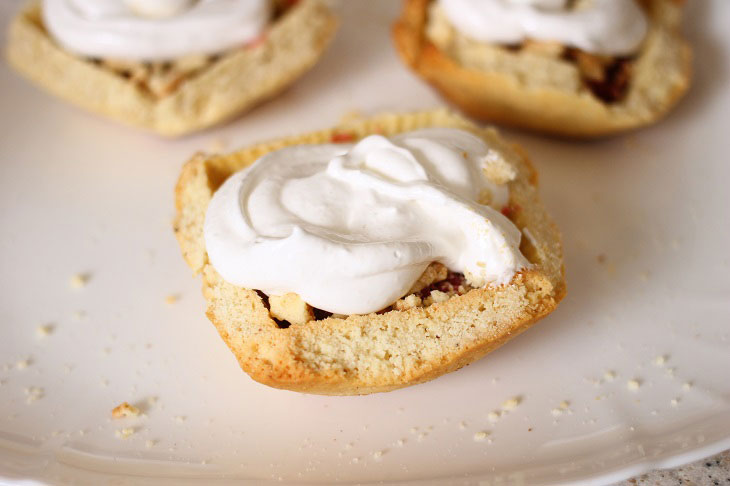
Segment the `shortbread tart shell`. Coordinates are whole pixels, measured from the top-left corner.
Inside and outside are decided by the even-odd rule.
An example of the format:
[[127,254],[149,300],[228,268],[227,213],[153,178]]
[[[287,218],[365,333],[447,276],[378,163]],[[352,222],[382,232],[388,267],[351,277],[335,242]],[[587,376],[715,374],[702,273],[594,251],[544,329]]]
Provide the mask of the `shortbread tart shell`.
[[[203,293],[207,303],[207,315],[238,360],[242,369],[255,380],[273,387],[315,394],[352,395],[387,391],[427,381],[472,363],[518,334],[554,310],[566,292],[560,233],[538,198],[537,175],[521,148],[505,143],[493,129],[483,129],[446,110],[411,114],[388,114],[369,119],[353,120],[335,128],[260,144],[226,155],[196,154],[183,168],[175,190],[176,214],[174,229],[185,260],[195,273],[203,274]],[[281,329],[270,315],[265,302],[256,291],[227,284],[208,262],[203,235],[204,216],[213,193],[231,175],[267,153],[291,145],[352,141],[376,133],[388,136],[407,131],[433,126],[461,128],[476,134],[501,153],[517,170],[517,177],[510,183],[510,218],[524,233],[521,250],[532,264],[531,268],[516,274],[509,284],[499,287],[474,289],[430,306],[338,318],[331,317]]]
[[691,76],[691,50],[680,34],[683,0],[640,0],[648,14],[650,22],[649,32],[633,62],[627,92],[618,102],[603,102],[580,79],[579,68],[564,58],[551,59],[487,44],[481,46],[454,29],[452,43],[439,46],[426,35],[432,0],[405,0],[402,14],[392,30],[396,48],[404,62],[452,103],[474,118],[555,135],[580,138],[609,135],[654,123],[668,113],[689,88]]
[[154,96],[133,80],[124,77],[97,62],[65,51],[49,35],[43,24],[40,3],[36,1],[20,11],[10,26],[6,55],[9,62],[17,71],[52,94],[95,113],[165,136],[178,136],[203,129],[231,118],[260,102],[277,94],[314,65],[323,53],[336,30],[338,22],[323,0],[300,0],[273,22],[259,42],[224,53],[165,97]]

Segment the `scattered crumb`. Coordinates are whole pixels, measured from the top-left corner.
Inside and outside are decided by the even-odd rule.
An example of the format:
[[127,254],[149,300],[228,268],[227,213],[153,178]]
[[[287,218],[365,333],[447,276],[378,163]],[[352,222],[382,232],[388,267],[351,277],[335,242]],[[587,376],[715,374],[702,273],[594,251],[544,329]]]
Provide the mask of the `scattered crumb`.
[[565,400],[564,400],[560,402],[559,407],[561,409],[565,411],[569,409],[570,403],[569,401]]
[[562,409],[558,408],[554,408],[551,410],[551,414],[555,417],[562,415],[564,411]]
[[683,390],[689,390],[693,387],[693,383],[691,382],[684,382],[682,386]]
[[501,412],[499,411],[493,411],[488,413],[487,417],[490,422],[494,423],[498,421],[501,416]]
[[678,398],[674,398],[670,400],[670,402],[671,406],[675,407],[678,406],[680,399]]
[[154,447],[157,443],[157,440],[152,439],[148,439],[145,443],[145,447],[149,449],[150,448]]
[[185,422],[186,418],[186,416],[176,416],[172,418],[178,423],[182,423]]
[[476,442],[481,442],[487,439],[489,433],[485,431],[479,431],[474,434],[473,439]]
[[522,401],[522,397],[521,396],[517,396],[509,399],[505,401],[502,405],[502,410],[505,411],[510,411],[516,408]]
[[79,273],[74,275],[70,278],[69,283],[70,287],[74,289],[80,289],[86,286],[90,278],[89,274],[83,274]]
[[82,310],[76,310],[72,315],[73,318],[78,321],[84,320],[86,317],[86,312]]
[[404,440],[406,439],[400,439],[396,441],[396,445],[399,447],[403,447],[406,441]]
[[410,433],[413,434],[417,433],[419,429],[418,427],[411,427],[410,429]]
[[36,332],[37,337],[41,338],[49,336],[53,331],[55,327],[51,324],[45,324],[47,325],[42,325],[37,327]]
[[462,421],[458,424],[459,429],[462,430],[466,429],[466,422]]
[[115,436],[118,438],[122,439],[126,439],[133,435],[135,432],[135,428],[131,427],[126,427],[128,428],[119,429],[115,431]]
[[432,290],[430,294],[430,298],[431,298],[433,303],[439,303],[447,301],[450,298],[448,294],[444,292],[437,290]]
[[179,295],[177,294],[170,294],[165,297],[165,303],[169,305],[175,304],[179,299]]
[[610,370],[608,370],[603,375],[605,380],[609,381],[613,381],[615,380],[617,375],[616,374],[614,371]]
[[147,404],[151,407],[156,405],[158,401],[158,397],[154,396],[150,396],[147,400]]
[[377,451],[375,451],[372,453],[372,457],[376,460],[378,460],[382,458],[384,452],[381,450]]
[[632,391],[635,391],[639,389],[641,385],[640,381],[636,379],[632,379],[627,382],[627,388]]
[[596,401],[600,401],[605,399],[608,396],[604,394],[601,395],[597,395],[595,398]]
[[27,368],[32,364],[32,360],[30,358],[26,359],[17,361],[15,367],[19,370],[23,370]]
[[126,401],[115,407],[112,411],[112,418],[119,419],[119,418],[136,417],[140,415],[140,409],[132,405],[131,405]]
[[359,462],[359,458],[357,457],[355,457],[351,459],[351,462],[356,464],[357,463]]
[[427,437],[427,433],[420,433],[417,438],[418,441],[421,442]]
[[674,376],[676,369],[672,367],[673,368],[667,368],[665,372],[668,376],[673,377],[675,377]]
[[44,389],[39,387],[29,387],[24,390],[26,395],[26,402],[29,404],[39,400],[44,397]]
[[664,366],[667,360],[667,356],[665,355],[659,355],[654,358],[653,363],[655,365],[660,367]]
[[650,413],[651,415],[656,416],[658,413],[658,411],[656,410],[652,410]]

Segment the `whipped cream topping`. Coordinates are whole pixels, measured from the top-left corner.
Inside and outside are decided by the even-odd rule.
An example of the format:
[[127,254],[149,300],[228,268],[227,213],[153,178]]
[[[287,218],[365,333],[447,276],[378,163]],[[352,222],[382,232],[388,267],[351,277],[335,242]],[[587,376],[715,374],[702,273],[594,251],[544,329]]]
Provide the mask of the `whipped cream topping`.
[[[431,128],[401,134],[390,139],[374,134],[355,144],[304,145],[289,147],[266,154],[249,167],[231,176],[215,193],[209,205],[204,225],[205,245],[211,264],[226,281],[238,286],[260,290],[271,296],[295,292],[311,306],[338,314],[363,314],[381,310],[405,295],[431,262],[440,261],[453,271],[463,272],[472,286],[507,284],[517,271],[529,265],[519,250],[521,231],[498,210],[508,202],[508,187],[490,182],[484,174],[490,164],[505,160],[479,137],[465,131],[443,128]],[[491,205],[476,203],[488,193]]]
[[571,0],[439,0],[439,4],[449,20],[459,31],[478,41],[505,44],[517,44],[529,39],[544,41],[554,41],[592,53],[604,55],[628,55],[637,51],[648,30],[646,15],[635,0],[578,0],[575,8],[569,8]]
[[237,46],[241,46],[261,35],[270,18],[270,0],[43,0],[43,22],[57,42],[70,52],[91,57],[144,61],[166,61],[192,54],[215,54]]

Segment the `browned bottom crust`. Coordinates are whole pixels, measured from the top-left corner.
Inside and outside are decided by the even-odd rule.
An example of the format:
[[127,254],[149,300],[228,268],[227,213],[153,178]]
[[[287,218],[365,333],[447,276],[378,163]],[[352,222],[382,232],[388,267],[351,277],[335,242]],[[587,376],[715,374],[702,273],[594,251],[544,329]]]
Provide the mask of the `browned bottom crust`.
[[[407,115],[385,115],[365,120],[354,121],[336,128],[261,144],[224,156],[195,155],[184,167],[176,187],[176,216],[174,228],[185,259],[195,273],[203,272],[203,293],[208,303],[207,315],[237,358],[242,368],[254,379],[269,386],[315,394],[348,395],[387,391],[427,381],[471,363],[523,331],[554,309],[566,293],[560,235],[538,198],[536,174],[522,150],[506,143],[491,129],[482,129],[449,112],[441,110]],[[280,329],[257,291],[234,286],[224,281],[207,260],[202,231],[206,208],[213,194],[226,178],[266,153],[289,145],[358,139],[374,132],[389,135],[429,126],[443,126],[465,129],[482,137],[517,169],[517,178],[509,183],[511,219],[526,234],[521,249],[533,266],[515,276],[509,284],[496,288],[474,289],[430,306],[338,318],[332,317]]]
[[[606,103],[595,96],[587,86],[579,90],[563,89],[526,82],[519,73],[500,72],[465,67],[430,41],[425,34],[430,0],[405,0],[401,17],[394,26],[393,35],[395,45],[403,61],[444,96],[469,115],[475,118],[550,134],[573,137],[594,137],[612,134],[654,123],[668,113],[689,88],[691,75],[691,50],[679,32],[682,0],[645,0],[651,21],[650,31],[633,65],[634,69],[627,93],[622,102]],[[519,61],[515,53],[515,63]]]

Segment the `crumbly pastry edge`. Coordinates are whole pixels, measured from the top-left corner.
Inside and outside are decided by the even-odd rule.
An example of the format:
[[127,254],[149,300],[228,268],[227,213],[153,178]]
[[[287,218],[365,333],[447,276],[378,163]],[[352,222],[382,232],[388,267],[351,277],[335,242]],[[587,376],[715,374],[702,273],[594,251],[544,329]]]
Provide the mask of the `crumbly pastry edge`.
[[266,32],[264,40],[255,47],[236,49],[227,52],[166,97],[156,99],[143,91],[136,84],[89,60],[66,51],[54,41],[43,27],[39,0],[34,0],[21,9],[10,25],[5,55],[10,65],[21,74],[45,90],[69,102],[117,121],[165,136],[174,137],[200,130],[227,120],[280,92],[313,66],[322,55],[337,29],[338,21],[324,0],[301,0],[271,26]]
[[[529,327],[554,310],[566,291],[560,233],[538,198],[536,173],[522,150],[503,141],[493,129],[482,129],[446,109],[410,114],[389,114],[346,122],[335,128],[263,143],[226,155],[197,154],[183,166],[175,191],[176,214],[174,229],[185,260],[194,272],[203,274],[203,293],[207,302],[207,314],[243,369],[255,380],[273,387],[308,393],[331,395],[353,395],[387,391],[427,381],[472,363]],[[257,292],[226,283],[208,262],[203,240],[203,225],[206,209],[213,194],[227,177],[269,152],[289,145],[327,143],[336,140],[355,140],[374,133],[389,135],[430,126],[461,128],[477,134],[506,156],[517,169],[518,177],[510,183],[510,207],[514,208],[513,222],[530,236],[523,238],[522,250],[533,264],[532,268],[518,273],[508,285],[475,289],[440,303],[400,311],[324,319],[282,329],[278,327]]]
[[676,104],[689,88],[691,81],[692,51],[680,32],[684,0],[646,0],[650,14],[650,29],[635,62],[632,82],[625,99],[614,104],[605,103],[591,94],[587,89],[580,92],[565,91],[546,86],[528,86],[514,73],[492,72],[463,66],[428,39],[425,33],[430,0],[404,0],[402,12],[392,31],[394,43],[400,56],[405,63],[453,104],[474,118],[559,136],[587,138],[609,135],[652,124],[665,116]]

